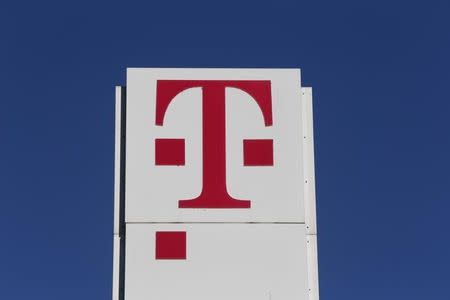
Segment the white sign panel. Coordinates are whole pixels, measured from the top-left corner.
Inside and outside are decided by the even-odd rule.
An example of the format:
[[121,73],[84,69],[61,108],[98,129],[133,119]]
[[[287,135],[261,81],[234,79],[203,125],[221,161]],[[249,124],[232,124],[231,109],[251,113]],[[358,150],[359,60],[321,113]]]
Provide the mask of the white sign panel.
[[188,299],[202,300],[243,299],[317,300],[318,293],[312,114],[312,94],[310,88],[301,88],[299,69],[171,69],[133,68],[127,70],[127,87],[116,90],[116,133],[115,248],[113,300],[165,299],[169,300]]
[[126,212],[126,222],[304,222],[302,147],[302,132],[299,70],[153,69],[129,69],[127,76]]
[[[176,300],[261,300],[278,299],[282,300],[307,299],[306,244],[304,238],[305,224],[217,224],[148,224],[142,225],[132,224],[127,227],[126,299],[141,300],[155,299]],[[156,239],[163,233],[185,234],[185,256],[180,259],[165,259],[157,256],[159,249],[164,241]]]

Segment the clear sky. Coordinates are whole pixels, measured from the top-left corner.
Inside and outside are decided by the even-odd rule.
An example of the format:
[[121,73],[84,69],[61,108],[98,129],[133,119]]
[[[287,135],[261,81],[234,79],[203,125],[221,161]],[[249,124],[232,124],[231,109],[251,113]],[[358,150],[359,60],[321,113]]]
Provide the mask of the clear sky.
[[41,299],[49,300],[110,299],[112,268],[114,105],[114,85],[125,84],[125,67],[301,67],[303,85],[313,87],[314,101],[320,289],[322,299],[356,300],[367,299],[450,299],[450,239],[449,235],[450,185],[450,1],[444,1],[259,1],[228,0],[224,1],[0,1],[0,300]]

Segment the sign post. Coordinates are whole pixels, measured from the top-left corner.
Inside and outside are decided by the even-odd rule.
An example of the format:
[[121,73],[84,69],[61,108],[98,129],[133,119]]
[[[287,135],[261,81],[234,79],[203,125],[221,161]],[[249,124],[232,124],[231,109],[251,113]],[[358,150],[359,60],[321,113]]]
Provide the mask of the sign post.
[[202,300],[247,300],[278,299],[318,300],[317,241],[315,204],[312,99],[311,89],[300,86],[300,69],[172,69],[132,68],[127,70],[127,87],[116,87],[116,150],[113,300],[183,299]]

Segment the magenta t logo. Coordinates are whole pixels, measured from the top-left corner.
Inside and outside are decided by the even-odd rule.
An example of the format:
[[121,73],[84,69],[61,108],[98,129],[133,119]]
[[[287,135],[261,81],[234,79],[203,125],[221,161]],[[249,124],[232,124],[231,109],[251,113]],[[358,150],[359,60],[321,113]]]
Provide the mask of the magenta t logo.
[[[251,81],[240,80],[236,81],[201,80],[157,80],[156,109],[156,125],[163,126],[166,110],[175,96],[185,90],[198,87],[202,87],[202,107],[203,117],[202,122],[203,148],[203,159],[202,190],[199,196],[193,199],[185,200],[179,200],[179,208],[250,208],[251,200],[235,199],[228,194],[226,182],[226,137],[225,88],[229,87],[239,89],[249,94],[258,105],[264,118],[265,126],[272,126],[272,109],[271,86],[270,81],[263,80]],[[273,140],[254,140],[243,140],[244,154],[244,166],[273,166]],[[155,139],[155,165],[184,165],[184,139]]]

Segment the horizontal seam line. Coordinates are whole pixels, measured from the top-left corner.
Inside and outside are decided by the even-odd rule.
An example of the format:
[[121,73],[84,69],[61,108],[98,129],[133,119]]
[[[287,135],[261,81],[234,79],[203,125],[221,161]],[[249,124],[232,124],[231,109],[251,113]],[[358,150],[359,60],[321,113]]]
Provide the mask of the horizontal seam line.
[[305,224],[305,222],[125,222],[125,224]]

